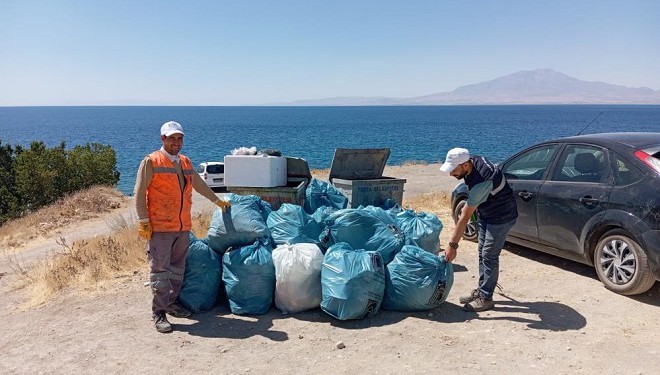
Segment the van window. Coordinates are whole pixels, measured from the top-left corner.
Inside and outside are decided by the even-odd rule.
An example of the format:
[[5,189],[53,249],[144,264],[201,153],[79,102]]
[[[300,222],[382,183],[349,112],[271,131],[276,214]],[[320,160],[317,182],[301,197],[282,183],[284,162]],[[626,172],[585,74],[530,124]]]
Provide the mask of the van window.
[[202,174],[200,173],[204,173],[204,165],[200,164],[197,168],[196,172]]
[[223,174],[224,172],[224,165],[219,165],[213,164],[215,165],[208,165],[207,168],[207,172],[210,174]]

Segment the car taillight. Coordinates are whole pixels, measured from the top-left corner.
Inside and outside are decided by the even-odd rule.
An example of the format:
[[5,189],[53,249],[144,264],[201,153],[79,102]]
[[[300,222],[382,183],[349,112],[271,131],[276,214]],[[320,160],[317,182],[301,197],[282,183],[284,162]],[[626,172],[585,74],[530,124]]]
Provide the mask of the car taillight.
[[634,152],[634,156],[645,163],[658,173],[660,174],[660,160],[649,154],[641,150],[638,150]]
[[206,171],[203,175],[203,178],[206,179],[207,178],[207,174]]

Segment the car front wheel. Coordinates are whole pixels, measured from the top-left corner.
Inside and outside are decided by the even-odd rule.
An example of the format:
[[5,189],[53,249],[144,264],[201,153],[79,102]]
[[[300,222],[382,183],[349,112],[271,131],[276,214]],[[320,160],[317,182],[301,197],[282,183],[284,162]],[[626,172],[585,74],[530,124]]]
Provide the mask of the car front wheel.
[[655,281],[646,255],[639,245],[625,230],[616,229],[605,233],[598,243],[594,253],[594,263],[599,278],[606,288],[622,295],[634,295],[643,293],[652,287]]
[[[462,238],[471,241],[476,241],[478,236],[477,229],[477,220],[474,214],[470,219],[462,236]],[[452,214],[452,217],[455,223],[457,223],[460,217],[463,208],[467,203],[467,199],[464,198],[457,203]]]

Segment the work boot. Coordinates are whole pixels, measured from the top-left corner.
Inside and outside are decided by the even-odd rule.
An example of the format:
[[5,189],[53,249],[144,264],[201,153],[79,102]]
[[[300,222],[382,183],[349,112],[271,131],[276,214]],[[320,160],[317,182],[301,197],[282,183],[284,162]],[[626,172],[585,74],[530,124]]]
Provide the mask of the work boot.
[[159,313],[153,316],[154,322],[154,324],[158,332],[163,333],[167,333],[172,331],[172,329],[171,325],[167,319],[166,314],[164,313]]
[[480,295],[475,299],[463,306],[464,311],[475,312],[479,312],[494,309],[494,302],[490,299],[486,299],[484,296]]
[[167,314],[177,318],[188,318],[192,313],[187,309],[179,305],[178,303],[174,302],[169,305],[167,309]]
[[469,295],[464,295],[459,297],[459,302],[462,304],[466,304],[471,302],[477,299],[480,295],[478,289],[475,289],[471,291]]

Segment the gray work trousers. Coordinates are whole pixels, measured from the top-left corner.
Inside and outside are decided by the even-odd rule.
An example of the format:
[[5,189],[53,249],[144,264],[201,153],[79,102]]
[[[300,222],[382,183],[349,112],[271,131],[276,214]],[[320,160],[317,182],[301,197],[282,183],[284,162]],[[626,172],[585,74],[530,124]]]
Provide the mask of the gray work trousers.
[[153,296],[152,305],[152,313],[155,315],[166,312],[168,305],[175,302],[181,289],[185,267],[186,256],[189,245],[189,231],[183,232],[154,232],[151,239],[148,242],[147,248],[150,270],[150,282]]

